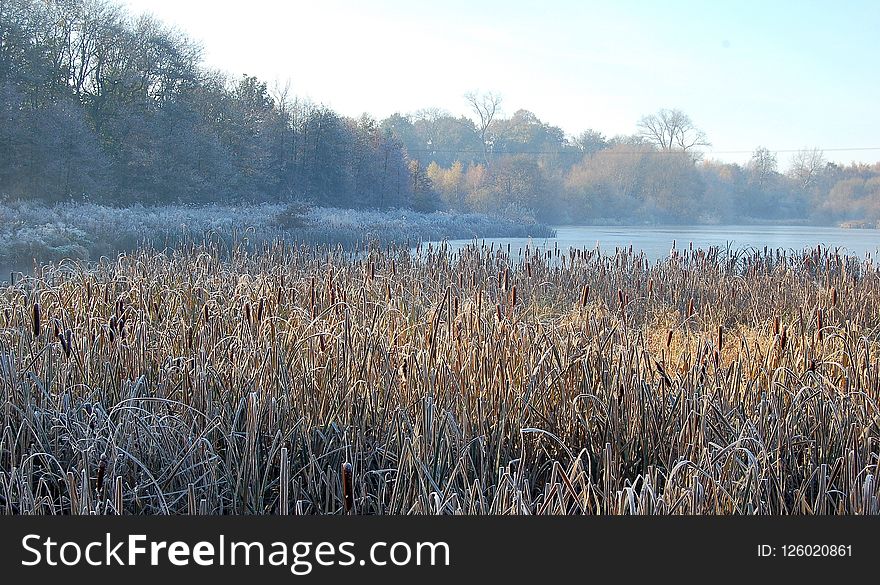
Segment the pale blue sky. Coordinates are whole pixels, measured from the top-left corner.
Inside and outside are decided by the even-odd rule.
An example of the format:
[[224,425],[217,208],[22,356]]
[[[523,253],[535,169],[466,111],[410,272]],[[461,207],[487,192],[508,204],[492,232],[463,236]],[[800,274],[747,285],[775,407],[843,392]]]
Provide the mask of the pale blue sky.
[[[236,75],[246,72],[270,81],[290,81],[292,92],[353,116],[367,112],[380,119],[396,111],[404,113],[435,106],[458,114],[467,112],[463,94],[471,89],[501,92],[505,115],[523,107],[572,134],[591,127],[610,135],[634,133],[639,117],[664,107],[684,109],[713,142],[711,158],[744,162],[749,156],[726,151],[750,151],[761,144],[775,151],[817,146],[826,150],[826,158],[843,162],[880,160],[880,150],[834,152],[831,148],[880,147],[880,0],[796,1],[564,1],[524,2],[483,0],[434,2],[391,0],[360,2],[344,0],[213,2],[186,0],[125,0],[134,13],[149,11],[202,43],[207,64]],[[780,152],[779,161],[784,167],[791,155]]]

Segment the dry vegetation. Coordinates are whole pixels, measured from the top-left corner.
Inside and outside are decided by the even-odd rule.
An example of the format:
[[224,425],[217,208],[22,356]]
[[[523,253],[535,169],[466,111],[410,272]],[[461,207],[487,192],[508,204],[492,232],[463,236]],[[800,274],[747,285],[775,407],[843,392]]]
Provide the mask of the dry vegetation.
[[212,246],[192,247],[170,255],[145,250],[85,269],[75,265],[48,266],[0,291],[0,387],[3,396],[0,444],[0,510],[9,513],[57,513],[506,514],[877,514],[880,433],[878,406],[880,273],[871,261],[843,257],[822,248],[805,253],[684,251],[653,265],[632,251],[493,249],[475,245],[460,252],[373,249],[350,253],[337,249],[275,246],[256,254],[240,251],[224,262]]

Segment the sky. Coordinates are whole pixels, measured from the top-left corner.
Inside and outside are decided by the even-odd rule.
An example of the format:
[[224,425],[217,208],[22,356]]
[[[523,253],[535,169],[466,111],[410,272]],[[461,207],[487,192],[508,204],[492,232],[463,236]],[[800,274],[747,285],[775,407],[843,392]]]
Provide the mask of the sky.
[[843,163],[880,160],[880,0],[796,1],[708,0],[704,1],[566,0],[523,1],[317,0],[269,1],[123,0],[134,14],[149,12],[202,44],[205,65],[237,76],[246,72],[272,84],[289,84],[292,94],[327,105],[347,117],[367,113],[378,119],[434,106],[458,115],[470,113],[463,94],[473,90],[501,93],[503,116],[524,108],[572,135],[591,128],[610,136],[635,133],[639,118],[667,107],[685,111],[712,142],[708,158],[743,163],[758,145],[777,152],[781,167],[801,148],[822,148],[827,159]]

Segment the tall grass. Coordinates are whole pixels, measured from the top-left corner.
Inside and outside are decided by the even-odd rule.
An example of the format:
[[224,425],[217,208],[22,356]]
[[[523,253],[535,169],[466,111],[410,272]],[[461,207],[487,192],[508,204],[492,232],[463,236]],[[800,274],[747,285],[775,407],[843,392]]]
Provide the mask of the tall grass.
[[632,251],[501,249],[475,244],[456,253],[431,247],[420,251],[375,247],[357,250],[276,244],[256,253],[240,250],[226,260],[217,246],[188,246],[173,254],[142,250],[86,269],[74,263],[40,267],[35,274],[0,290],[0,512],[35,514],[343,514],[878,514],[880,274],[872,261],[847,258],[823,248],[796,254],[777,251],[684,250],[654,264]]

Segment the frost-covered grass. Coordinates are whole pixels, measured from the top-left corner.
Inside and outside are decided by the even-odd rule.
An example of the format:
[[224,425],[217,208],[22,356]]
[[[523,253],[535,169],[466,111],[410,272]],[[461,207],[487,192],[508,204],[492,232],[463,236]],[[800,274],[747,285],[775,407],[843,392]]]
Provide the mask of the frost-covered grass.
[[422,241],[479,237],[524,236],[547,237],[552,230],[529,219],[498,218],[480,214],[420,213],[411,210],[365,211],[330,208],[308,208],[296,205],[274,204],[189,206],[184,205],[115,207],[88,203],[68,203],[51,206],[28,202],[0,203],[0,266],[20,266],[36,260],[42,262],[68,258],[86,260],[130,250],[145,242],[158,248],[173,247],[185,240],[200,241],[207,237],[238,241],[245,238],[253,244],[282,238],[302,242],[351,246],[367,240],[375,240],[385,243],[412,244]]

